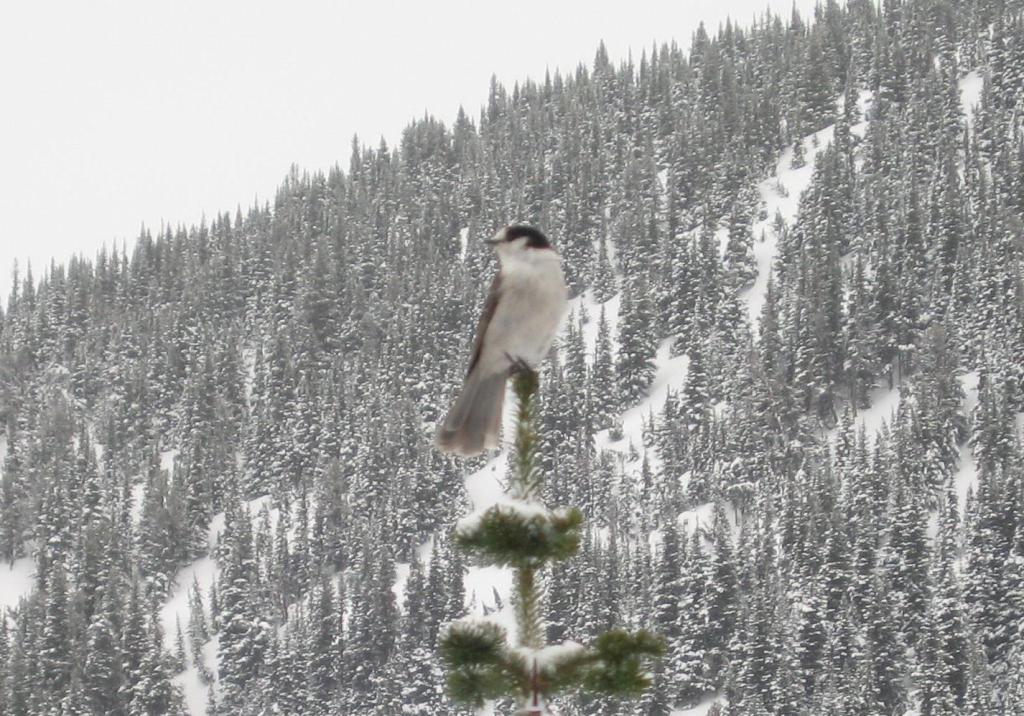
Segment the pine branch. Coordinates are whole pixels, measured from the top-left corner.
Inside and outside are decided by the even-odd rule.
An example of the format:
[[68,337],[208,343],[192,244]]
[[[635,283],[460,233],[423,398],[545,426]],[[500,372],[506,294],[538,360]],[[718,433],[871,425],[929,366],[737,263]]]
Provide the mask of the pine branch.
[[539,386],[539,380],[536,372],[529,370],[521,370],[514,375],[514,390],[518,400],[517,405],[515,451],[515,471],[509,489],[512,496],[527,502],[539,501],[543,482],[543,478],[537,465],[536,455],[538,447],[538,438],[535,427],[535,399]]
[[535,371],[520,371],[513,376],[517,400],[515,448],[508,499],[460,522],[455,534],[458,544],[482,562],[515,568],[515,610],[519,646],[511,648],[506,631],[497,624],[467,619],[450,626],[440,641],[441,654],[449,666],[448,687],[452,699],[475,707],[504,696],[517,697],[523,705],[522,715],[542,716],[547,698],[579,688],[610,695],[636,696],[649,686],[648,662],[663,653],[662,639],[643,631],[633,634],[618,629],[603,634],[589,647],[569,643],[545,648],[541,596],[537,587],[537,572],[551,561],[571,558],[579,549],[582,514],[577,508],[549,510],[540,503],[543,481],[537,458],[539,441],[535,426],[535,400],[539,381]]

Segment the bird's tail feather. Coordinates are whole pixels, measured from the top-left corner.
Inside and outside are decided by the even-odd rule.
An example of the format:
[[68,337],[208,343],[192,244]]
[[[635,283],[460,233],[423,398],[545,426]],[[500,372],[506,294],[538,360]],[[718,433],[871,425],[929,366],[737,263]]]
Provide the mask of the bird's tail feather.
[[497,447],[500,428],[505,389],[506,375],[502,372],[483,375],[478,371],[473,371],[467,378],[461,394],[438,430],[435,443],[441,450],[466,456],[476,455],[487,449]]

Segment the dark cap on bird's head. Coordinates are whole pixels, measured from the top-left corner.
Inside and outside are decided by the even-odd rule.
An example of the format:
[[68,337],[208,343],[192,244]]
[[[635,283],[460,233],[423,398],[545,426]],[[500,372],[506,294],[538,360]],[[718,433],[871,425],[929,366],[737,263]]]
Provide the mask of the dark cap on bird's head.
[[491,239],[484,242],[490,245],[497,245],[503,243],[510,243],[519,239],[525,238],[525,247],[537,249],[549,249],[553,247],[548,239],[541,231],[534,227],[524,224],[513,224],[502,229]]

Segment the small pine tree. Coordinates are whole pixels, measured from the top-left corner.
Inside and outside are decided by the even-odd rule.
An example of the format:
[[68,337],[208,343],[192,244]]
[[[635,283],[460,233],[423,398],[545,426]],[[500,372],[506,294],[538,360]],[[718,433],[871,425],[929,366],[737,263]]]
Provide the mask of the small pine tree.
[[790,168],[795,169],[799,169],[806,166],[806,152],[803,139],[797,139],[792,146],[792,157],[790,165]]
[[622,407],[633,403],[645,393],[654,377],[655,369],[654,359],[657,346],[654,336],[654,317],[646,281],[640,280],[626,286],[623,291],[619,322],[619,347],[615,367],[617,388]]
[[610,328],[607,320],[605,307],[603,304],[600,310],[594,360],[589,383],[591,391],[590,399],[591,411],[596,429],[610,428],[620,403],[618,396]]
[[544,628],[538,570],[550,562],[564,560],[576,553],[580,543],[581,513],[575,508],[550,511],[539,502],[544,479],[539,470],[534,400],[538,385],[537,373],[525,369],[515,375],[515,390],[518,400],[515,453],[509,499],[460,525],[456,535],[460,544],[484,561],[514,568],[515,608],[519,647],[512,647],[504,628],[492,622],[469,620],[454,623],[441,638],[440,649],[449,668],[448,687],[453,700],[478,708],[487,700],[511,696],[522,704],[522,713],[533,716],[548,714],[546,703],[559,692],[578,687],[607,696],[639,695],[651,684],[645,663],[662,652],[661,640],[645,631],[632,634],[618,629],[602,633],[588,647],[570,641],[556,646],[544,646]]

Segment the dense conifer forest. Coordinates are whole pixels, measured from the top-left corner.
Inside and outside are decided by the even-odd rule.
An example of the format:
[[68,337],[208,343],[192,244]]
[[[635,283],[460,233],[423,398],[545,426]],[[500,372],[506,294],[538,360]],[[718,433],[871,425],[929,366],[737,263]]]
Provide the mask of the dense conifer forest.
[[460,383],[494,258],[480,240],[514,219],[542,226],[563,255],[574,307],[542,376],[542,448],[548,504],[580,506],[588,527],[579,556],[552,571],[544,586],[550,641],[585,640],[614,624],[655,630],[669,646],[641,702],[574,697],[553,704],[564,716],[693,713],[738,716],[1023,715],[1024,689],[1024,3],[1019,0],[826,0],[811,17],[769,15],[698,32],[686,46],[655,46],[613,65],[603,46],[573,73],[488,88],[480,113],[460,112],[451,127],[429,116],[411,123],[395,146],[354,143],[348,164],[323,173],[290,172],[271,203],[219,215],[198,226],[143,230],[135,243],[22,271],[0,315],[0,556],[35,575],[0,621],[0,715],[309,714],[453,714],[436,645],[445,624],[470,612],[500,616],[508,607],[502,576],[471,565],[452,544],[451,529],[502,456],[464,461],[433,449],[433,430]]

